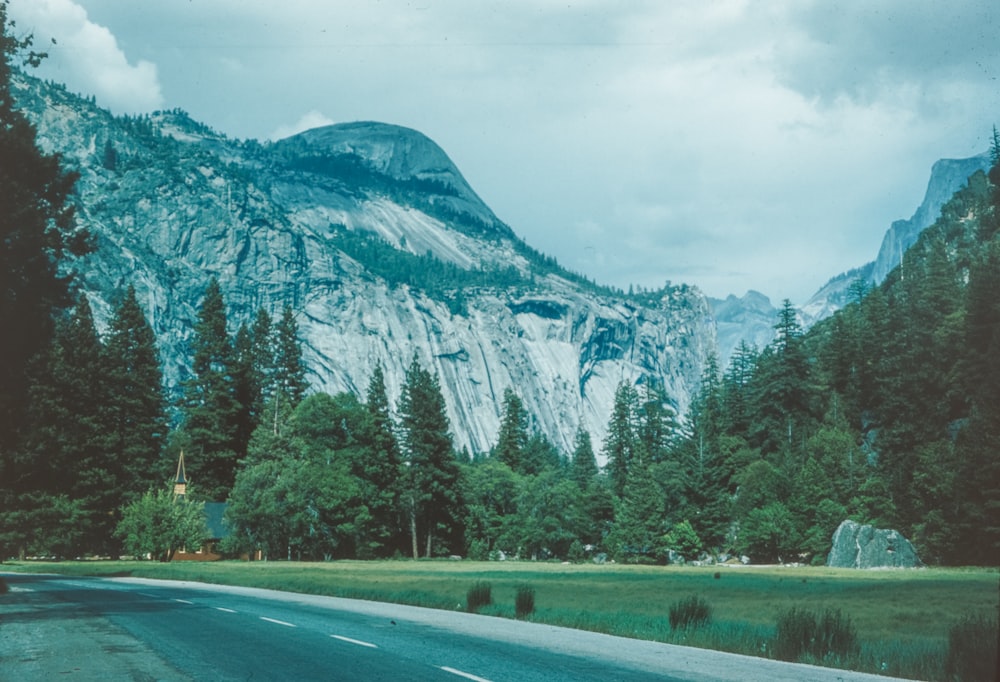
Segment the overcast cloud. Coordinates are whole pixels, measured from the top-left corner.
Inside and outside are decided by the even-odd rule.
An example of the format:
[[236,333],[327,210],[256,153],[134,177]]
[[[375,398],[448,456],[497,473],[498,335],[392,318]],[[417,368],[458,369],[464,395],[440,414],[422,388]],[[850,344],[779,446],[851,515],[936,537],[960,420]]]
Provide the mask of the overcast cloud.
[[178,107],[233,137],[271,138],[336,121],[378,120],[417,128],[442,146],[493,210],[532,245],[605,284],[659,287],[667,280],[695,284],[714,297],[756,288],[775,299],[803,301],[831,276],[872,259],[891,220],[909,217],[921,200],[932,162],[942,157],[967,157],[987,150],[991,126],[1000,121],[1000,4],[996,0],[716,1],[626,1],[433,0],[365,2],[218,0],[139,2],[131,0],[11,0],[10,15],[42,45],[57,38],[42,72],[119,113]]

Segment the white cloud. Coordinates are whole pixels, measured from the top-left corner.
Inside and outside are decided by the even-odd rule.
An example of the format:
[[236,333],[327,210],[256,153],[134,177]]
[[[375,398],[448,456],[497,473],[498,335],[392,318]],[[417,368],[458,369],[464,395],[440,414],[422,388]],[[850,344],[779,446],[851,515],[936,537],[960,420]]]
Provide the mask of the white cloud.
[[281,125],[268,136],[270,140],[279,140],[308,130],[333,124],[335,122],[317,110],[311,110],[306,113],[296,122],[290,125]]
[[[71,0],[14,0],[9,8],[11,18],[15,20],[20,31],[33,34],[37,45],[49,52],[49,58],[43,63],[42,75],[64,81],[71,89],[94,95],[99,103],[117,113],[141,113],[163,108],[164,101],[155,64],[141,60],[131,65],[116,38],[108,28],[90,21],[86,10]],[[52,45],[50,39],[55,39],[56,44]]]

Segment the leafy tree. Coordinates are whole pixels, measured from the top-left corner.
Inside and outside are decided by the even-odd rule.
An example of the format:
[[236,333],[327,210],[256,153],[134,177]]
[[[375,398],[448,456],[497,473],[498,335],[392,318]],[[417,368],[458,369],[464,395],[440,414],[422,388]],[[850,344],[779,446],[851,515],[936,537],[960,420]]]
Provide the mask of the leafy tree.
[[465,539],[470,559],[484,560],[497,550],[513,555],[517,549],[517,538],[510,531],[515,522],[519,491],[522,484],[521,477],[514,473],[508,465],[494,458],[462,466],[461,487],[464,513]]
[[703,544],[695,530],[689,521],[685,520],[675,524],[665,536],[663,541],[666,549],[676,551],[684,560],[693,560],[703,548]]
[[608,538],[608,545],[618,560],[629,563],[652,563],[657,560],[663,535],[666,529],[666,501],[662,490],[656,483],[648,465],[637,464],[630,468],[623,493],[617,501],[613,529]]
[[419,556],[418,538],[421,533],[425,540],[425,557],[433,557],[436,539],[439,543],[439,548],[444,549],[450,538],[453,542],[458,529],[456,522],[459,501],[457,495],[458,464],[455,458],[444,401],[437,378],[422,367],[415,356],[407,370],[399,406],[402,451],[405,465],[403,480],[402,503],[408,515],[413,556]]
[[161,562],[170,562],[177,550],[199,548],[208,535],[203,503],[193,501],[186,497],[176,497],[169,489],[150,490],[123,508],[122,517],[115,532],[120,537],[127,552],[139,558],[147,555]]
[[578,490],[573,482],[567,479],[558,470],[550,469],[537,474],[521,477],[517,501],[517,515],[507,523],[506,535],[516,548],[519,556],[532,559],[567,558],[570,547],[582,532]]
[[794,554],[798,546],[799,539],[794,520],[791,513],[783,503],[775,501],[760,508],[753,509],[741,524],[738,548],[757,562],[770,562],[787,560]]

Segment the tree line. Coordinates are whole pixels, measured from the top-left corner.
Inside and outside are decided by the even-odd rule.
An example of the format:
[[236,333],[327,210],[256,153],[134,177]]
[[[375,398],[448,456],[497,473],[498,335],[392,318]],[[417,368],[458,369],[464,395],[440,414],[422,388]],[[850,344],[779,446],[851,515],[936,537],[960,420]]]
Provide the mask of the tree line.
[[[67,253],[82,254],[91,246],[87,234],[75,228],[68,197],[76,177],[37,148],[34,129],[13,105],[10,89],[11,60],[37,60],[29,39],[11,38],[4,1],[0,6],[0,349],[0,553],[45,555],[116,554],[130,531],[120,525],[122,510],[163,488],[182,449],[193,485],[192,500],[228,500],[229,553],[260,549],[270,558],[356,558],[450,555],[578,560],[603,556],[625,562],[648,563],[697,558],[702,554],[747,554],[756,561],[823,561],[837,523],[846,518],[897,528],[913,539],[929,563],[996,564],[1000,558],[1000,463],[995,456],[1000,437],[1000,167],[974,175],[881,286],[855,285],[851,304],[806,334],[787,300],[776,321],[776,341],[761,350],[742,345],[724,370],[710,360],[688,414],[678,416],[654,376],[619,384],[600,451],[606,464],[599,468],[590,434],[579,430],[572,453],[561,453],[537,428],[514,389],[504,392],[498,440],[489,453],[456,452],[438,379],[412,358],[397,404],[391,406],[380,367],[372,375],[365,397],[309,393],[294,313],[286,307],[276,319],[263,309],[232,332],[219,282],[209,281],[192,337],[190,368],[177,401],[166,400],[154,336],[134,288],[122,288],[105,331],[98,334],[88,300],[57,267]],[[1000,163],[1000,142],[994,134],[994,164]]]

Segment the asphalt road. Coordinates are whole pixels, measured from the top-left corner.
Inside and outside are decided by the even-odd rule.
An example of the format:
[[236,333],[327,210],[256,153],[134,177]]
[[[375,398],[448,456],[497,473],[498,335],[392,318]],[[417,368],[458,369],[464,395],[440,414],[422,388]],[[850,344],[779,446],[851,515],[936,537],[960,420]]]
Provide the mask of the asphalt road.
[[885,682],[887,678],[588,633],[563,628],[462,613],[247,588],[125,578],[101,579],[5,574],[11,592],[0,597],[0,680],[269,680],[488,680],[492,682],[674,680],[862,681]]

